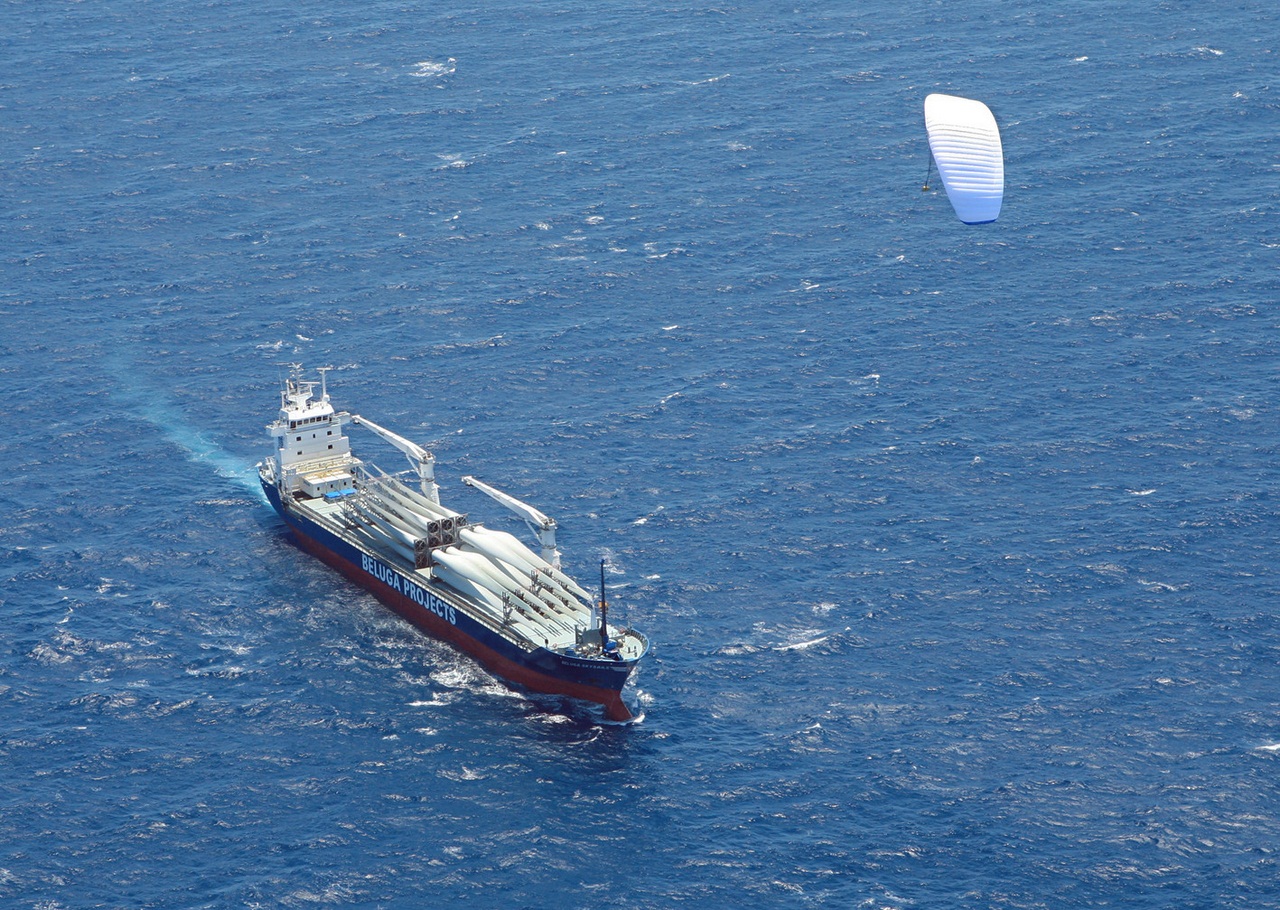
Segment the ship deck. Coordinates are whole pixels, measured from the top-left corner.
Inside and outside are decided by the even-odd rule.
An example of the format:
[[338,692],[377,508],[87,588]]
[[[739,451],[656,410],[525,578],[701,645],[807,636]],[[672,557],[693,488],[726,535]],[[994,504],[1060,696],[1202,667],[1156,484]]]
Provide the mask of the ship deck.
[[405,573],[498,633],[527,649],[542,647],[561,652],[575,646],[578,640],[577,628],[568,620],[557,617],[548,622],[536,622],[515,610],[506,616],[498,615],[485,604],[481,604],[434,576],[430,568],[416,569],[388,542],[374,535],[363,533],[343,517],[341,500],[329,500],[318,498],[295,497],[289,505],[367,554]]

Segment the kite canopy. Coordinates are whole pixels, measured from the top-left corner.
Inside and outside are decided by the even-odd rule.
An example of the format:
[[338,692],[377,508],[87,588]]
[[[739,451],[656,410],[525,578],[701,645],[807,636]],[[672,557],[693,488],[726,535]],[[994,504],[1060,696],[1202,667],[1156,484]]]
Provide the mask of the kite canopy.
[[994,222],[1000,213],[1004,187],[1003,153],[998,127],[990,109],[982,102],[950,95],[929,94],[924,101],[924,116],[931,151],[948,196],[958,218],[967,225]]

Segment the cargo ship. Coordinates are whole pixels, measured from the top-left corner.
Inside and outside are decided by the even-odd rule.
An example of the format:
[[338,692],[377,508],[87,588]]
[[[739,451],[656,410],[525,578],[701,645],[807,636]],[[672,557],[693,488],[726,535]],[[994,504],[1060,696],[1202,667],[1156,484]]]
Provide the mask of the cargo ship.
[[[562,570],[555,538],[556,523],[534,508],[468,475],[460,480],[520,516],[538,536],[540,552],[535,552],[510,533],[490,528],[441,503],[433,455],[424,448],[362,416],[335,410],[329,399],[325,369],[318,370],[320,380],[308,380],[296,365],[284,381],[278,417],[266,427],[274,452],[257,466],[262,489],[303,549],[333,567],[425,633],[456,646],[510,686],[600,704],[609,720],[624,722],[634,718],[621,693],[650,644],[637,629],[609,624],[603,562],[598,600]],[[345,427],[362,427],[398,449],[409,460],[410,470],[390,474],[354,456]]]

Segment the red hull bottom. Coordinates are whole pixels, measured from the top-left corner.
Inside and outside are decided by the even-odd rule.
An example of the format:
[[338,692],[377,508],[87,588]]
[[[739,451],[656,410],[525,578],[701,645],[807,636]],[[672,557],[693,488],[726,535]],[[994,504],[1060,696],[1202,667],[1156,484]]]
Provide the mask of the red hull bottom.
[[634,716],[623,701],[619,692],[559,679],[514,661],[486,647],[384,583],[364,572],[292,526],[295,537],[305,550],[342,574],[354,583],[368,591],[403,618],[432,637],[446,641],[473,657],[490,671],[505,681],[539,693],[567,696],[602,705],[609,720],[617,722],[631,721]]

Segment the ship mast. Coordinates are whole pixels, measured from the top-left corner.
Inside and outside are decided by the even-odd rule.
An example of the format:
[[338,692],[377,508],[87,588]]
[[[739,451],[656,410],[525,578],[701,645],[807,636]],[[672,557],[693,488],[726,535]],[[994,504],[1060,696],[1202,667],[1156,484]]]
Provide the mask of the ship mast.
[[600,641],[602,650],[607,649],[608,643],[607,620],[607,602],[605,588],[605,560],[603,557],[600,562],[600,598],[599,602],[600,618]]
[[321,402],[329,402],[329,397],[327,393],[327,372],[333,369],[332,367],[321,367],[316,370],[320,374],[321,380]]

